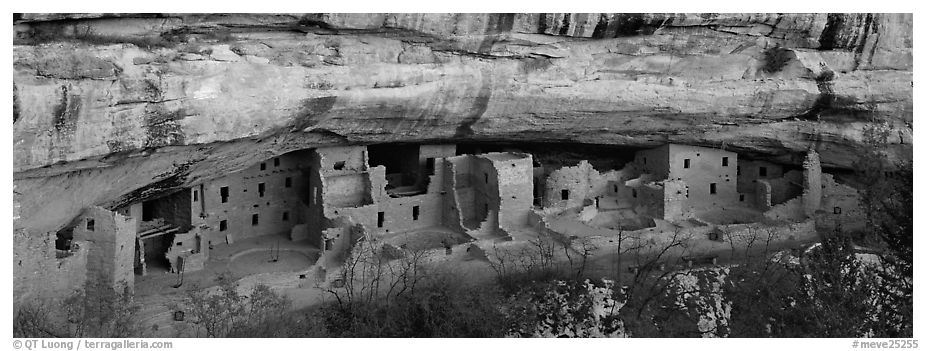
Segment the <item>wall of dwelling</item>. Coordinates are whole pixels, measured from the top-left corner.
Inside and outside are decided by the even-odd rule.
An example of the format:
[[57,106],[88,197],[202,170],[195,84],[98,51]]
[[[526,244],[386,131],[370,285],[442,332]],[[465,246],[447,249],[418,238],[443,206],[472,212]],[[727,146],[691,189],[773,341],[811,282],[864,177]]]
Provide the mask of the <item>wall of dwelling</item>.
[[470,155],[456,156],[450,160],[454,163],[455,190],[454,190],[460,214],[460,220],[466,230],[477,229],[481,223],[485,221],[491,211],[498,211],[498,191],[497,187],[498,175],[490,160]]
[[89,207],[79,216],[73,229],[74,241],[85,241],[91,243],[87,258],[87,268],[88,279],[98,280],[104,284],[119,288],[124,285],[130,287],[134,287],[134,269],[136,226],[136,219],[99,207]]
[[765,211],[771,209],[772,205],[772,187],[768,180],[764,179],[759,179],[755,184],[754,205],[758,210]]
[[[191,213],[195,210],[192,205],[192,191],[189,189],[184,189],[164,197],[143,202],[141,207],[149,206],[153,206],[153,218],[161,218],[167,223],[178,228],[180,232],[185,232],[189,230],[192,224],[191,220],[192,218]],[[143,217],[136,217],[139,221]]]
[[[310,232],[308,223],[304,223],[310,216],[310,210],[307,204],[300,202],[298,211],[300,220],[301,223],[295,225],[291,228],[290,233],[290,240],[295,242],[296,241],[301,241],[310,239]],[[312,226],[317,226],[317,222],[313,222]]]
[[[628,188],[624,185],[625,181],[637,176],[637,167],[633,164],[629,164],[622,170],[612,170],[602,173],[598,171],[589,163],[583,160],[577,166],[565,167],[552,171],[544,180],[542,186],[543,191],[542,202],[543,207],[571,208],[584,206],[586,203],[585,199],[592,199],[604,197],[616,197],[618,202],[622,199],[626,200],[631,198],[627,192]],[[568,191],[568,199],[563,200],[563,190]],[[632,206],[629,202],[625,206]],[[616,185],[618,191],[614,191]]]
[[794,198],[802,195],[803,188],[802,187],[802,172],[798,171],[790,171],[778,178],[766,178],[762,180],[769,184],[771,188],[771,204],[774,205],[782,203]]
[[[738,160],[737,191],[741,193],[754,193],[755,184],[758,179],[772,179],[784,177],[784,168],[780,165],[766,161],[754,160]],[[765,168],[766,172],[766,176],[760,176],[760,168]]]
[[418,186],[424,186],[427,184],[430,193],[431,181],[429,172],[427,169],[428,158],[434,159],[434,169],[432,173],[436,174],[441,169],[437,164],[437,160],[442,158],[451,157],[456,155],[456,144],[443,144],[441,145],[420,145],[418,153],[418,174],[423,175],[417,178],[419,178]]
[[857,190],[849,186],[837,183],[831,174],[823,173],[821,179],[821,183],[822,197],[820,207],[816,214],[819,225],[833,227],[838,224],[842,229],[851,230],[858,230],[864,228],[866,219],[866,215],[863,210],[859,207],[859,195]]
[[637,196],[634,209],[637,213],[647,217],[663,219],[665,214],[665,190],[662,185],[650,182],[642,185],[636,188]]
[[[307,198],[306,182],[309,165],[308,152],[301,151],[283,155],[260,162],[246,169],[192,188],[188,195],[194,225],[203,227],[203,235],[214,244],[221,243],[231,243],[237,240],[263,235],[277,234],[288,235],[292,227],[307,220],[302,214],[302,204]],[[222,187],[228,187],[228,199],[223,204],[221,193]],[[259,190],[261,182],[265,188],[262,196]],[[222,230],[221,221],[226,221],[226,230]],[[257,225],[252,224],[255,213],[257,217]]]
[[804,170],[803,185],[803,199],[804,213],[809,216],[815,213],[820,207],[822,195],[822,171],[819,156],[815,151],[811,150],[808,153],[802,165]]
[[[732,152],[709,148],[693,146],[670,144],[668,157],[669,173],[668,178],[685,180],[689,188],[688,206],[692,211],[696,211],[731,205],[735,205],[739,202],[736,187],[736,180],[737,154]],[[716,184],[716,193],[711,195],[710,184]],[[684,159],[690,159],[690,168],[684,168]],[[722,159],[727,157],[727,166],[723,166]]]
[[59,301],[67,297],[70,293],[83,287],[87,279],[87,265],[88,253],[94,248],[90,242],[77,240],[72,242],[72,250],[66,255],[56,256],[54,232],[38,235],[28,232],[21,228],[13,230],[13,287],[14,309],[22,304],[35,303],[48,299]]
[[669,177],[670,167],[670,145],[664,145],[656,148],[638,151],[635,155],[634,164],[640,171],[640,173],[652,174],[655,179],[663,179]]
[[328,222],[329,227],[322,230],[322,241],[324,244],[320,247],[321,251],[321,255],[318,262],[325,268],[331,268],[339,266],[346,258],[350,254],[351,249],[355,242],[366,235],[364,227],[362,224],[353,223],[352,220],[346,217],[337,217],[332,219]]
[[[596,172],[590,163],[583,160],[577,166],[565,167],[552,171],[546,178],[543,201],[543,207],[552,207],[569,208],[580,207],[584,205],[584,200],[588,193],[591,173]],[[567,197],[563,199],[564,191],[568,192]]]
[[662,182],[664,198],[663,199],[663,219],[667,221],[672,221],[683,220],[688,216],[686,211],[689,193],[688,185],[682,180],[670,180]]
[[325,203],[330,206],[341,207],[358,207],[374,203],[373,202],[369,189],[371,185],[368,173],[357,173],[359,174],[335,175],[329,176],[325,178]]
[[494,153],[479,156],[491,160],[497,176],[498,208],[498,214],[499,228],[509,231],[526,226],[528,213],[532,207],[533,179],[533,158],[528,154],[498,154]]
[[[461,199],[462,192],[458,192],[458,186],[457,179],[462,177],[458,176],[458,169],[468,167],[469,163],[466,160],[471,156],[457,156],[443,159],[441,163],[442,172],[445,176],[442,179],[442,209],[442,222],[443,226],[455,231],[462,232],[466,231],[462,224],[461,203],[466,204],[472,203],[472,199]],[[467,193],[471,195],[472,191]]]
[[127,217],[133,217],[136,221],[136,231],[141,231],[142,221],[142,211],[143,211],[141,202],[133,203],[114,210],[115,211]]
[[208,243],[206,238],[203,234],[201,228],[195,228],[187,233],[176,234],[173,239],[172,244],[164,254],[170,263],[172,273],[179,269],[178,260],[181,256],[183,260],[183,271],[188,272],[203,270],[205,262],[208,258]]
[[771,208],[763,213],[764,217],[774,220],[781,220],[793,222],[801,221],[807,218],[804,209],[802,198],[798,197],[790,200],[784,203],[772,206]]

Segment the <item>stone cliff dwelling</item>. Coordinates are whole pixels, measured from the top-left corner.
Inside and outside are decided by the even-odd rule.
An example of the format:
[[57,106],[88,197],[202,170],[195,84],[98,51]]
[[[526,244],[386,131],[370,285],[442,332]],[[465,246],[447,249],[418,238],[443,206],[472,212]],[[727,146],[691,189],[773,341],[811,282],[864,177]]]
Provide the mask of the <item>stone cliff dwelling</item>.
[[[263,160],[244,170],[198,184],[164,196],[110,209],[91,207],[59,233],[54,242],[59,269],[71,276],[57,285],[79,284],[83,277],[136,288],[156,289],[173,284],[164,273],[218,272],[218,266],[252,272],[276,269],[280,250],[305,256],[283,270],[306,271],[313,267],[324,281],[326,271],[337,270],[357,240],[373,240],[397,247],[442,251],[460,245],[527,240],[539,234],[600,237],[603,241],[619,232],[658,234],[681,228],[702,234],[741,230],[737,225],[749,223],[807,223],[852,225],[859,212],[857,192],[822,171],[817,153],[809,151],[800,170],[769,162],[740,159],[735,152],[705,147],[673,144],[638,151],[618,169],[599,171],[584,160],[573,166],[546,167],[530,153],[514,150],[459,155],[457,145],[380,144],[299,150]],[[252,254],[250,261],[235,262]]]

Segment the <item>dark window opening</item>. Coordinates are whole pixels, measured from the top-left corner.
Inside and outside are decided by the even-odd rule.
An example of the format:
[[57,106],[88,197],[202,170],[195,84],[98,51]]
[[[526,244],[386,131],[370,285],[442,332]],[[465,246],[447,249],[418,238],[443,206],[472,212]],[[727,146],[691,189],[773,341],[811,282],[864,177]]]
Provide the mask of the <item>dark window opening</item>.
[[274,166],[276,167],[280,166],[280,159],[278,158],[274,158]]
[[716,194],[717,192],[717,183],[711,183],[710,186],[710,194]]
[[198,190],[193,190],[193,201],[196,202],[197,202],[199,197],[198,194],[199,193]]
[[266,163],[262,162],[261,164],[260,162],[260,170],[266,170]]
[[259,224],[259,215],[257,214],[253,214],[252,217],[252,226],[255,226]]
[[219,223],[219,231],[226,231],[228,227],[227,224],[227,220],[221,220]]
[[568,200],[569,198],[569,190],[565,189],[562,189],[561,192],[561,199],[564,200]]
[[288,211],[284,211],[282,214],[282,220],[284,221],[288,221],[289,219],[289,213]]
[[637,198],[637,191],[636,189],[632,189],[632,196],[633,198]]
[[378,212],[377,215],[377,227],[382,228],[384,224],[385,216],[384,212]]
[[265,191],[265,183],[259,183],[258,186],[259,197],[264,197]]
[[419,218],[419,206],[413,206],[413,212],[412,210],[413,220],[417,221]]
[[221,202],[224,203],[228,202],[229,193],[229,189],[226,185],[226,187],[221,187],[220,190]]
[[343,170],[345,167],[346,166],[346,162],[344,161],[337,161],[339,162],[335,162],[333,166],[334,170]]
[[286,188],[290,188],[292,185],[292,181],[291,177],[286,177],[285,180],[285,186]]
[[760,177],[764,177],[767,176],[767,168],[765,167],[759,167],[759,175]]
[[484,180],[487,185],[489,181],[489,178],[488,173],[484,173]]
[[690,159],[684,159],[684,168],[690,168]]
[[55,247],[58,250],[66,251],[70,251],[72,247],[73,233],[73,228],[67,228],[69,229],[64,229],[60,231],[56,234]]
[[86,224],[86,230],[91,231],[95,231],[95,220],[93,219],[87,219]]
[[839,207],[834,207],[833,209],[833,213],[836,214],[841,214],[841,208]]
[[741,175],[741,171],[740,166],[737,166],[737,176],[740,176]]
[[618,185],[614,184],[616,185],[613,185],[613,191],[616,195],[618,192]]
[[739,201],[742,201],[740,202],[744,201],[745,197],[745,195],[744,194],[740,194],[739,197]]
[[426,161],[426,171],[428,175],[432,175],[434,174],[435,166],[435,158],[427,158]]
[[487,202],[484,206],[484,211],[487,216],[489,212],[489,205]]
[[722,165],[723,167],[727,167],[728,165],[728,157],[723,157],[722,160]]
[[643,163],[644,165],[647,164],[647,158],[645,157],[643,157]]

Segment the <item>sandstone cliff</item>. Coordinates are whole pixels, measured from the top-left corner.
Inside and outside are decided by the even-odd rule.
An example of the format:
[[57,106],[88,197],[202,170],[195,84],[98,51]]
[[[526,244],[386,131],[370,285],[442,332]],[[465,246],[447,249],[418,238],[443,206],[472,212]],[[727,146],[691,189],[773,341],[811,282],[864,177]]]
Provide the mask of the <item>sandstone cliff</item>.
[[865,129],[885,131],[884,156],[894,162],[910,159],[912,152],[912,15],[908,14],[358,14],[235,14],[231,15],[29,14],[14,16],[14,179],[20,215],[14,226],[38,233],[60,229],[85,206],[111,206],[154,196],[246,167],[259,160],[297,149],[327,145],[391,142],[490,141],[574,142],[646,147],[672,142],[717,147],[787,163],[799,163],[798,153],[815,147],[825,167],[850,168],[858,151],[868,147]]

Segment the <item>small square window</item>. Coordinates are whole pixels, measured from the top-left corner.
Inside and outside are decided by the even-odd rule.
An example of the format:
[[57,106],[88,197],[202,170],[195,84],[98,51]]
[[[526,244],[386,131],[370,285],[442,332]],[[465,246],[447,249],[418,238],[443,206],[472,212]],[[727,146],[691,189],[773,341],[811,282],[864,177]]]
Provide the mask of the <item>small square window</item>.
[[345,167],[346,166],[346,162],[344,161],[337,161],[339,162],[335,162],[333,166],[334,170],[343,170]]
[[637,191],[636,189],[632,189],[632,196],[633,198],[637,198]]
[[282,214],[282,220],[284,221],[288,221],[289,219],[289,213],[288,211],[284,211]]
[[562,189],[561,192],[561,199],[564,200],[568,200],[569,198],[569,190],[567,189]]
[[266,163],[262,163],[264,162],[260,163],[260,170],[266,170]]
[[684,163],[683,167],[687,169],[690,168],[690,159],[684,159]]
[[259,224],[259,215],[257,214],[253,214],[252,217],[252,226],[255,226]]
[[199,197],[198,194],[199,193],[198,190],[193,190],[193,201],[196,202],[197,202]]
[[384,224],[385,216],[384,212],[378,212],[377,215],[377,227],[382,228]]
[[710,186],[710,194],[716,194],[717,192],[717,183],[711,183]]
[[280,166],[280,159],[278,158],[274,158],[274,166],[276,167]]
[[229,192],[229,187],[225,186],[226,187],[221,187],[220,190],[221,202],[224,203],[228,202]]
[[767,168],[765,167],[759,167],[759,175],[760,177],[764,177],[767,176]]
[[265,191],[265,183],[259,183],[258,186],[259,197],[264,197]]
[[227,220],[221,220],[219,224],[219,231],[226,231],[227,229]]
[[291,177],[286,177],[285,180],[285,186],[286,188],[290,188],[292,185],[292,181]]
[[484,173],[484,181],[487,185],[489,181],[489,178],[488,173]]
[[834,207],[833,210],[833,214],[841,214],[841,208],[839,207]]
[[727,167],[728,165],[728,157],[723,157],[722,160],[722,165],[723,167]]
[[93,219],[87,219],[86,224],[86,230],[91,231],[95,231],[95,220]]
[[744,201],[745,197],[745,195],[744,194],[740,194],[739,197],[739,201],[742,202]]
[[413,220],[416,221],[419,219],[419,213],[420,207],[416,205],[417,206],[413,206],[413,212],[412,210]]

